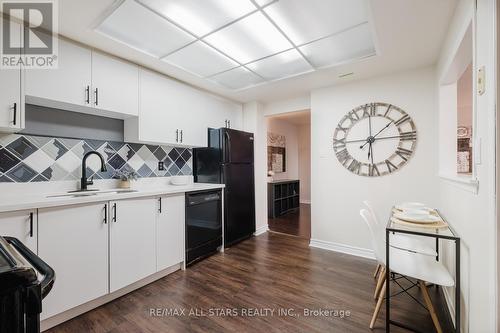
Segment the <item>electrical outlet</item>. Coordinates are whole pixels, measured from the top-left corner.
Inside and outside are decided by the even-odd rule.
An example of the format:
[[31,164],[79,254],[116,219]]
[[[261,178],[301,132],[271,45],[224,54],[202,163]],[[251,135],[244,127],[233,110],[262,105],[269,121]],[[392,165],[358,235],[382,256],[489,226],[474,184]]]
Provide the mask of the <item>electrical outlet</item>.
[[165,170],[164,166],[164,162],[160,161],[159,163],[158,161],[158,169],[159,171],[163,171]]

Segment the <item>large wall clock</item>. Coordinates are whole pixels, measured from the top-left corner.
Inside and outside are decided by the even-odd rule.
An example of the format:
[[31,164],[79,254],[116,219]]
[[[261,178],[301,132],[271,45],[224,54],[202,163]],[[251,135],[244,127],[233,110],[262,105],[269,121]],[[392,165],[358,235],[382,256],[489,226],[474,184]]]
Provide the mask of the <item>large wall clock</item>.
[[386,103],[371,103],[356,107],[347,113],[340,121],[334,132],[333,143],[333,148],[339,162],[352,173],[362,176],[376,177],[390,174],[398,170],[408,162],[415,150],[417,138],[417,131],[414,123],[410,116],[399,107]]

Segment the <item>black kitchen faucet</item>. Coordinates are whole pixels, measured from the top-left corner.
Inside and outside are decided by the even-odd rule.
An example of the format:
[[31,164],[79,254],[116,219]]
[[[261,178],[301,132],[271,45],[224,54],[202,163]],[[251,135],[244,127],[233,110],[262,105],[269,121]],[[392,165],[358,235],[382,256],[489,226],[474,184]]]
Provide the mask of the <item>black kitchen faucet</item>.
[[103,172],[107,171],[104,159],[102,155],[99,152],[95,151],[90,151],[84,155],[82,162],[82,170],[81,187],[81,191],[86,191],[88,185],[93,185],[93,181],[92,179],[88,180],[87,178],[86,171],[86,161],[89,156],[94,154],[98,156],[100,158],[101,162],[101,172]]

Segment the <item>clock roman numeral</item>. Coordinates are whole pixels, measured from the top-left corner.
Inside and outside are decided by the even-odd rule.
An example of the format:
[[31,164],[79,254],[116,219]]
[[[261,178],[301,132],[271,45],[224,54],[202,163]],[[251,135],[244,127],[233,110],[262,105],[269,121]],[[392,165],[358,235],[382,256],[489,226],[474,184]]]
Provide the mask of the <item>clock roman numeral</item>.
[[411,156],[413,152],[410,150],[404,148],[398,147],[395,153],[396,154],[401,157],[404,161],[407,161],[410,156]]
[[385,160],[386,165],[389,173],[391,173],[396,170],[398,169],[395,165],[388,160]]
[[347,149],[346,148],[336,153],[337,157],[339,161],[342,165],[345,165],[347,161],[348,161],[352,158],[351,157]]
[[386,112],[384,113],[384,117],[388,117],[387,116],[391,109],[392,105],[390,104],[387,108]]
[[347,115],[347,117],[353,124],[357,122],[360,118],[356,112],[354,111],[356,110],[354,110],[350,111]]
[[333,142],[333,148],[336,149],[345,148],[346,146],[346,138],[340,139],[335,139],[334,137]]
[[401,132],[400,135],[400,139],[403,141],[413,141],[417,139],[417,135],[416,131],[411,131],[409,132]]
[[400,118],[400,119],[393,123],[397,126],[399,126],[406,122],[411,120],[411,119],[408,115],[404,115],[404,116]]
[[364,118],[366,117],[375,116],[376,114],[376,104],[372,103],[373,104],[366,104],[363,109],[363,113],[362,117]]
[[348,170],[354,173],[359,174],[360,172],[361,163],[358,161],[353,159],[348,167]]
[[350,128],[341,127],[343,126],[338,125],[336,129],[339,131],[341,131],[345,133],[347,133],[349,129]]
[[378,176],[380,176],[380,173],[376,164],[369,164],[368,166],[369,172],[369,176],[374,176],[376,174]]

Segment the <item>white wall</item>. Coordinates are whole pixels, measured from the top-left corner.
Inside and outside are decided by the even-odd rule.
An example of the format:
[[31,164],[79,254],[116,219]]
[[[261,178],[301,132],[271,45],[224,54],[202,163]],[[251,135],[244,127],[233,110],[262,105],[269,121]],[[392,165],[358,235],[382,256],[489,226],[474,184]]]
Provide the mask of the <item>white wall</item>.
[[300,96],[293,98],[285,100],[278,101],[266,104],[264,110],[264,114],[267,116],[278,114],[287,113],[297,111],[307,110],[310,109],[310,94],[305,94],[307,95]]
[[[311,245],[346,251],[366,256],[372,256],[371,244],[368,231],[359,215],[363,200],[367,199],[373,202],[382,221],[386,221],[394,204],[405,201],[420,201],[435,207],[436,199],[437,151],[436,147],[437,135],[436,125],[437,117],[434,83],[435,74],[432,68],[425,68],[386,76],[313,91],[311,95],[311,167],[312,235]],[[370,102],[386,102],[399,106],[413,118],[418,132],[418,140],[416,150],[411,160],[400,170],[393,174],[375,178],[358,176],[351,173],[340,164],[335,156],[332,146],[332,138],[334,130],[342,116],[355,107]]]
[[266,118],[268,132],[285,136],[286,140],[285,153],[286,163],[285,172],[275,174],[272,178],[276,180],[291,179],[299,179],[299,153],[298,138],[299,134],[297,126],[283,119],[269,117],[271,118]]
[[311,203],[311,190],[310,192],[311,184],[311,138],[310,140],[311,132],[311,124],[305,124],[298,127],[298,143],[299,165],[300,193],[300,203]]
[[262,105],[256,102],[252,102],[243,105],[243,130],[254,133],[254,148],[255,152],[254,157],[255,179],[255,192],[256,224],[256,234],[259,234],[267,230],[267,145],[267,126],[264,117],[264,109]]
[[[461,249],[462,287],[461,304],[463,321],[461,326],[463,332],[495,332],[496,326],[496,255],[495,172],[495,38],[495,2],[491,0],[477,0],[476,29],[475,33],[477,46],[475,57],[477,67],[485,66],[486,74],[486,92],[481,96],[476,97],[475,140],[481,140],[481,150],[474,153],[480,153],[480,164],[475,165],[479,186],[476,194],[472,187],[453,181],[442,179],[437,183],[439,192],[438,207],[461,237],[462,245]],[[461,0],[458,4],[438,65],[436,80],[436,90],[439,81],[448,68],[459,42],[473,13],[473,2],[469,0]]]

